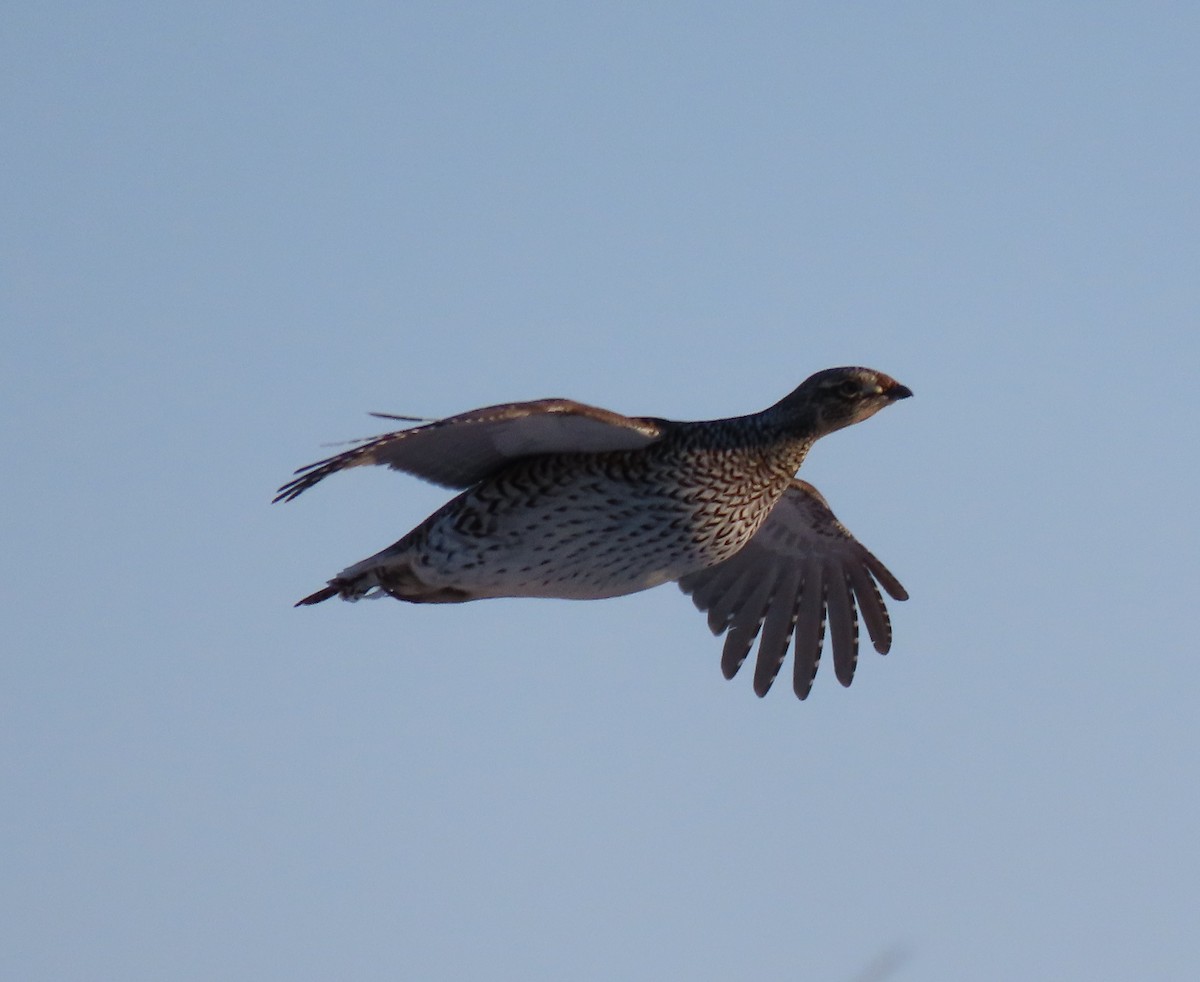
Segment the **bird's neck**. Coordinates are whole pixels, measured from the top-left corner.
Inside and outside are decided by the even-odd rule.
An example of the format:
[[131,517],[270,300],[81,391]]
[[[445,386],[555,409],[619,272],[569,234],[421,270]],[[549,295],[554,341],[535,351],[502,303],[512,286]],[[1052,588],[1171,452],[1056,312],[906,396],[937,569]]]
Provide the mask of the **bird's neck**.
[[802,464],[814,440],[810,433],[811,426],[804,418],[788,412],[778,412],[779,407],[773,407],[762,413],[718,421],[724,432],[719,442],[731,449],[740,448],[750,452],[753,457],[768,465],[771,472],[790,480]]
[[773,455],[777,455],[783,468],[789,469],[792,476],[799,469],[809,451],[818,438],[824,434],[819,416],[812,404],[807,401],[785,399],[758,415],[759,427],[765,438],[773,447]]

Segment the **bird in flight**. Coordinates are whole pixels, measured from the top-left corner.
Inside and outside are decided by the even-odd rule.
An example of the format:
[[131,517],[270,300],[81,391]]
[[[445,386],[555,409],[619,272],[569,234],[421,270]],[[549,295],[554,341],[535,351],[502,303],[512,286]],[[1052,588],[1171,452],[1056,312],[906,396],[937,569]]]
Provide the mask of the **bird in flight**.
[[879,587],[897,601],[908,595],[893,574],[838,521],[819,491],[795,475],[816,439],[869,417],[913,392],[885,374],[862,367],[838,367],[816,373],[783,399],[758,414],[708,421],[674,421],[653,417],[631,417],[561,398],[492,406],[371,438],[346,451],[299,469],[273,500],[290,501],[334,472],[371,463],[402,471],[462,492],[388,548],[345,569],[295,606],[384,595],[416,603],[454,603],[493,597],[604,598],[630,594],[674,580],[706,616],[713,635],[726,634],[721,664],[725,678],[733,678],[759,637],[753,689],[761,697],[770,689],[794,638],[793,689],[801,700],[809,694],[818,666],[828,621],[836,678],[848,687],[857,663],[859,613],[876,650],[885,655],[891,646],[891,624]]

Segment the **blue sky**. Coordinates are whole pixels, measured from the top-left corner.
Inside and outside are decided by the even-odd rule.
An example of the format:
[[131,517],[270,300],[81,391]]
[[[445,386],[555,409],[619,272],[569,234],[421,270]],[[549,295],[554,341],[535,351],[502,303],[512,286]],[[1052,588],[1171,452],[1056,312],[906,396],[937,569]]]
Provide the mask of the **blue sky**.
[[[1198,901],[1195,601],[1200,203],[1196,8],[1172,3],[948,4],[46,4],[10,11],[3,37],[3,406],[6,647],[0,691],[1,976],[17,979],[1109,979],[1195,977]],[[819,445],[804,468],[846,524],[899,575],[913,599],[893,606],[893,654],[865,654],[849,691],[823,666],[808,702],[723,681],[704,620],[672,586],[604,603],[505,600],[429,609],[392,603],[290,607],[344,566],[391,542],[445,499],[443,491],[388,472],[352,470],[286,506],[268,506],[273,489],[330,443],[378,431],[369,409],[436,416],[507,400],[563,395],[629,413],[703,419],[760,410],[818,368],[863,363],[901,379],[917,397]]]

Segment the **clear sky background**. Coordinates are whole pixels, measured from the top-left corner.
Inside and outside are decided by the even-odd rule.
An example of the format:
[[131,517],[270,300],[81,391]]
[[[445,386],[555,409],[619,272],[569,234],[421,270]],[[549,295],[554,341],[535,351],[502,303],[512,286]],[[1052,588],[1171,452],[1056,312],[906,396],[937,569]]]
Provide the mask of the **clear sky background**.
[[[1200,8],[1188,3],[342,3],[48,3],[9,6],[0,42],[3,79],[3,653],[0,681],[0,977],[13,980],[422,979],[1183,980],[1200,976],[1197,588],[1197,365],[1200,360]],[[332,442],[380,431],[368,409],[439,416],[502,401],[564,395],[624,412],[701,419],[760,410],[816,370],[844,363],[880,368],[917,396],[819,445],[804,470],[849,527],[895,571],[913,597],[893,607],[896,644],[886,660],[867,650],[849,691],[823,666],[808,702],[720,678],[720,642],[674,586],[607,602],[503,601],[425,608],[388,602],[291,607],[344,566],[390,543],[445,499],[445,492],[384,470],[352,470],[288,505],[269,506],[273,489]]]

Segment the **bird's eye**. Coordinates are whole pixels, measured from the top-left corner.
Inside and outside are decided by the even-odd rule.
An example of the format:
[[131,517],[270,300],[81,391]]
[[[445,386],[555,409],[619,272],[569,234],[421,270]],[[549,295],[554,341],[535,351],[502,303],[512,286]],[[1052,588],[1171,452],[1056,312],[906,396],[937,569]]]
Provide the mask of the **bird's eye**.
[[845,379],[838,386],[838,394],[847,399],[856,398],[862,394],[863,390],[862,386],[858,381],[851,379]]

